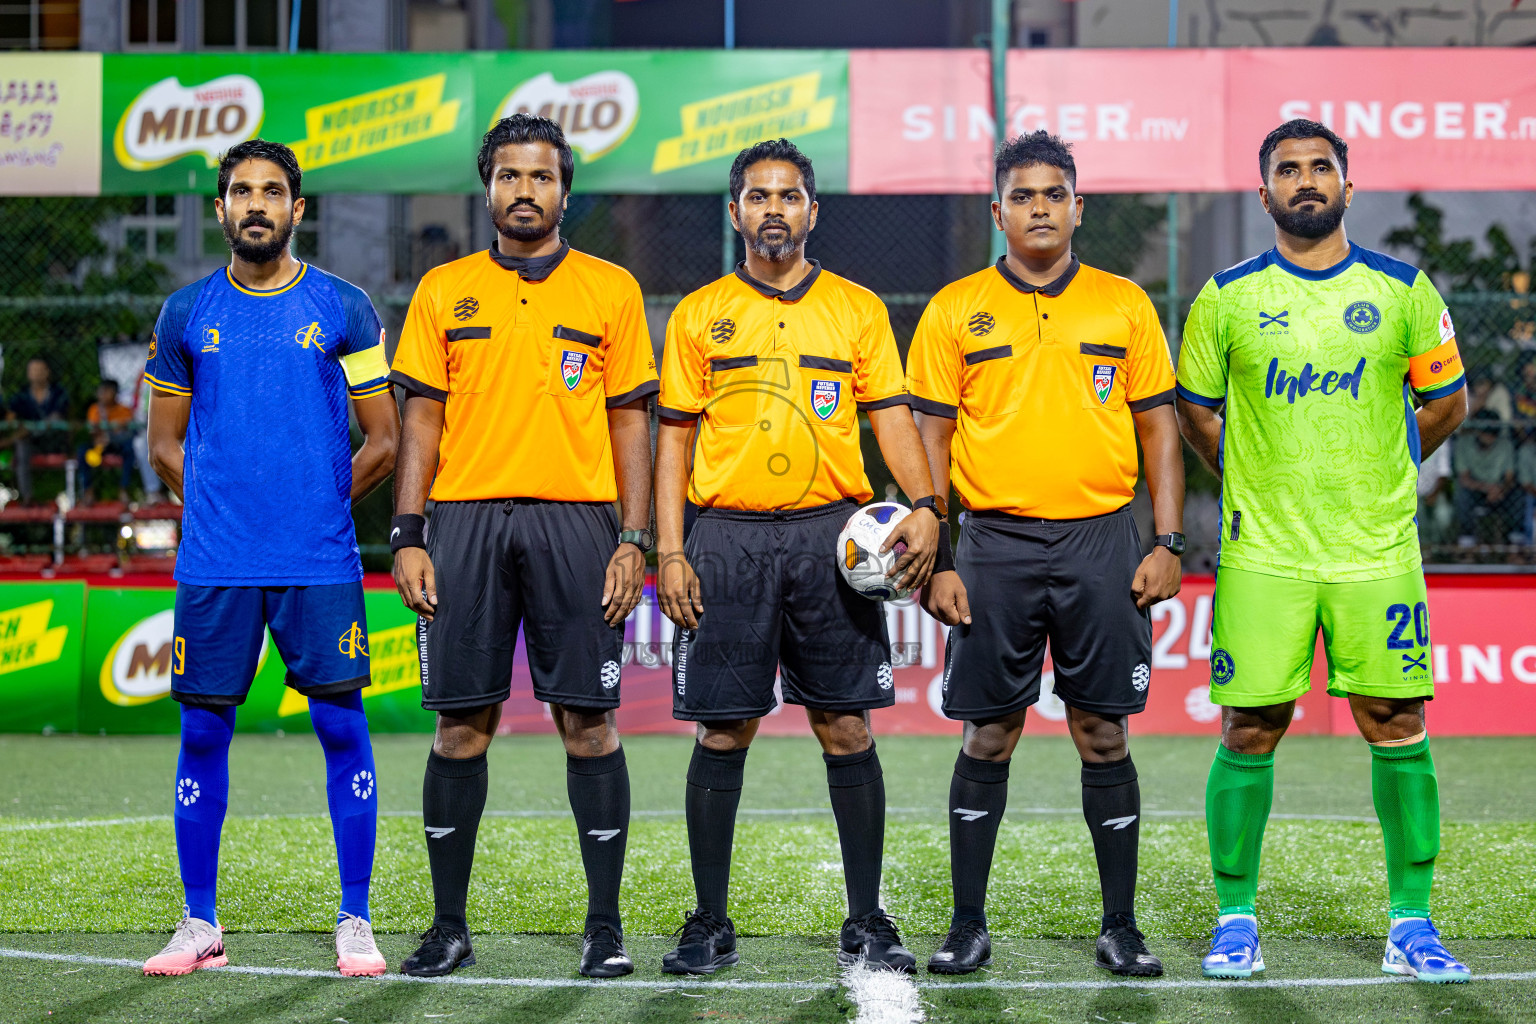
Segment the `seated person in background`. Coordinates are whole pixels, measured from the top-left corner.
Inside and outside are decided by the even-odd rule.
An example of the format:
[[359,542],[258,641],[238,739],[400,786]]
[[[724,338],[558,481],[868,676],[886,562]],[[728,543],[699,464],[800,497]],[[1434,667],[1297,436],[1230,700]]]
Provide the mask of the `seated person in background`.
[[1456,532],[1454,505],[1451,494],[1453,474],[1453,437],[1448,439],[1420,464],[1417,488],[1418,500],[1418,519],[1422,540],[1430,545],[1455,540]]
[[126,501],[134,470],[135,456],[133,444],[133,411],[118,401],[118,382],[104,378],[96,389],[96,401],[88,409],[86,417],[91,439],[78,449],[77,457],[84,495],[84,503],[89,504],[95,500],[94,471],[100,467],[105,454],[118,454],[122,459],[120,500]]
[[1516,462],[1516,478],[1518,486],[1524,493],[1524,513],[1520,520],[1519,527],[1527,544],[1536,543],[1536,518],[1532,514],[1536,507],[1536,437],[1532,437],[1521,446],[1518,452]]
[[1473,435],[1472,439],[1463,438],[1457,443],[1453,456],[1456,473],[1455,509],[1462,543],[1504,543],[1510,533],[1518,530],[1517,520],[1523,507],[1522,495],[1515,486],[1515,453],[1501,420],[1486,415],[1467,421],[1467,428]]
[[[20,422],[23,427],[15,442],[17,481],[22,503],[31,503],[33,495],[31,457],[36,452],[64,452],[68,450],[69,435],[63,430],[68,410],[68,398],[63,388],[53,381],[49,364],[42,357],[34,357],[26,363],[26,385],[12,397],[7,419]],[[61,428],[39,430],[36,423]]]

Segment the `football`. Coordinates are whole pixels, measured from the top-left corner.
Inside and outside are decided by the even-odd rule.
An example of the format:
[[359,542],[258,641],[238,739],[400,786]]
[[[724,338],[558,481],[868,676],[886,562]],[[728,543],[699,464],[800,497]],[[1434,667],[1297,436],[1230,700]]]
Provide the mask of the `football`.
[[854,590],[871,600],[888,600],[910,596],[912,589],[898,590],[895,580],[886,575],[906,550],[906,544],[899,542],[889,551],[881,554],[880,549],[896,525],[910,513],[910,509],[895,502],[877,502],[856,511],[845,524],[838,537],[837,552],[838,565],[843,577]]

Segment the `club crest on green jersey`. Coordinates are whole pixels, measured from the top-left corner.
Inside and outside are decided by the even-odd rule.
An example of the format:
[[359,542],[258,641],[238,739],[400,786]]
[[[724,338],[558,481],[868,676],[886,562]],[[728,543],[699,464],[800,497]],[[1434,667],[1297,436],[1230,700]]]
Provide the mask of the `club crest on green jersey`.
[[1372,302],[1362,300],[1353,303],[1346,308],[1343,317],[1345,325],[1352,331],[1359,334],[1366,334],[1372,332],[1380,325],[1382,317],[1378,308]]
[[569,391],[574,391],[581,381],[588,358],[587,353],[568,350],[562,350],[561,373],[563,381]]
[[1105,403],[1112,391],[1117,368],[1108,364],[1093,364],[1093,384],[1095,392],[1101,405]]

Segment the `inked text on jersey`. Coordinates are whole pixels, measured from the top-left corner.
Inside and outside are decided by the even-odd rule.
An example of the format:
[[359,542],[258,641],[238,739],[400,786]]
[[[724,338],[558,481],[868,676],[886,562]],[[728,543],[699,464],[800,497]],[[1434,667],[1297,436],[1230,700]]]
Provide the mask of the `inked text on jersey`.
[[1303,397],[1310,393],[1329,395],[1346,393],[1356,400],[1367,361],[1363,356],[1352,371],[1343,373],[1331,370],[1318,374],[1311,363],[1306,363],[1299,374],[1293,375],[1280,367],[1278,357],[1271,360],[1266,377],[1265,398],[1285,396],[1288,403],[1294,404],[1298,397]]

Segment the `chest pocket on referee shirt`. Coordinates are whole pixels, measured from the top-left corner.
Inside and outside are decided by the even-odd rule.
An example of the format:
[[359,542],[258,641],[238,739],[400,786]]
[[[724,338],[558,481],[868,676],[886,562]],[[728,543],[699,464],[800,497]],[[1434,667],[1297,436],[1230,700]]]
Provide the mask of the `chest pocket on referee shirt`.
[[550,367],[547,383],[548,393],[563,399],[590,400],[602,392],[599,353],[603,337],[557,324],[552,331]]
[[1014,356],[1012,344],[1003,344],[975,350],[965,354],[961,383],[961,404],[975,419],[982,420],[1016,412],[1022,403],[1023,383],[1021,373],[1020,359]]
[[853,363],[849,360],[810,355],[799,355],[799,362],[801,385],[805,390],[802,400],[809,419],[813,423],[820,421],[829,425],[847,429],[856,424],[855,401],[853,395]]
[[488,376],[491,348],[491,327],[469,327],[450,328],[445,333],[447,344],[448,391],[450,395],[469,395],[484,392]]
[[1125,408],[1127,392],[1127,349],[1121,346],[1081,343],[1079,347],[1082,379],[1083,407],[1090,409],[1102,409],[1114,412]]

